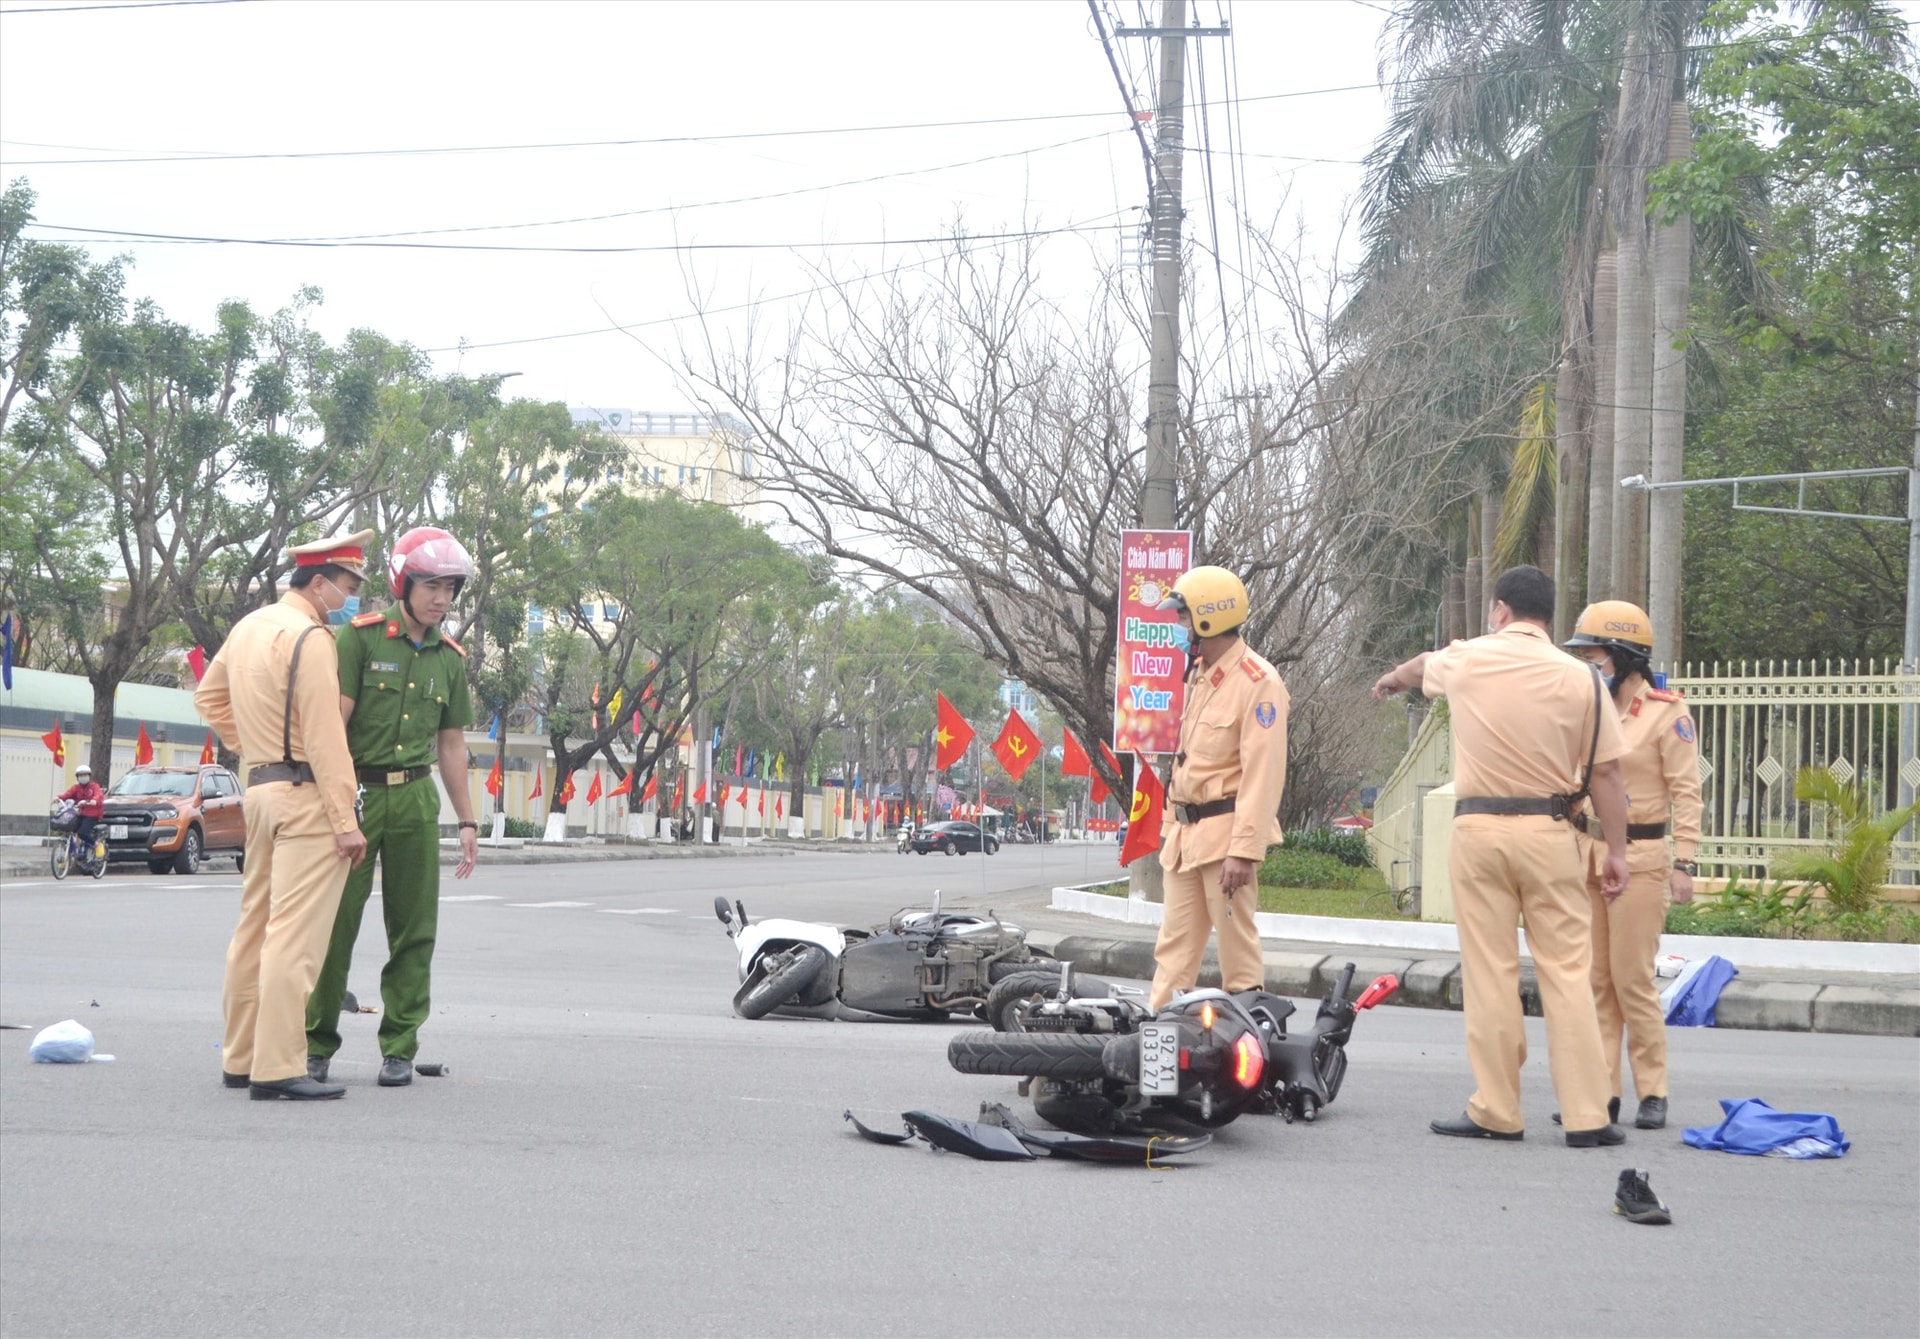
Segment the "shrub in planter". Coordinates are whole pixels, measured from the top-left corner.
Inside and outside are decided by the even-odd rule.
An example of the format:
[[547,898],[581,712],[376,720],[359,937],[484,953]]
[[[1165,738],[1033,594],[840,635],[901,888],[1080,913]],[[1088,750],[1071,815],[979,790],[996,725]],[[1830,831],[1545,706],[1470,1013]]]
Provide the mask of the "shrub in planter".
[[1259,871],[1258,880],[1261,884],[1275,887],[1350,889],[1360,886],[1364,871],[1332,855],[1310,850],[1298,850],[1288,845],[1270,850]]
[[1322,827],[1304,827],[1286,833],[1285,849],[1300,852],[1313,852],[1333,856],[1349,866],[1360,868],[1371,868],[1372,862],[1371,853],[1364,833],[1340,831]]

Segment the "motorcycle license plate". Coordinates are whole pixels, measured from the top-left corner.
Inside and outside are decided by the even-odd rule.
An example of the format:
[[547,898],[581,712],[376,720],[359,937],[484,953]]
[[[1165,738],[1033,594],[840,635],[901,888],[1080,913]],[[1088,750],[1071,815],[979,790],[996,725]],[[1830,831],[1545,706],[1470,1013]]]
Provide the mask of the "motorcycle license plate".
[[1140,1090],[1144,1096],[1175,1096],[1179,1090],[1179,1067],[1180,1033],[1177,1025],[1170,1023],[1145,1023],[1140,1029]]
[[127,840],[128,832],[127,825],[121,824],[109,825],[109,840]]

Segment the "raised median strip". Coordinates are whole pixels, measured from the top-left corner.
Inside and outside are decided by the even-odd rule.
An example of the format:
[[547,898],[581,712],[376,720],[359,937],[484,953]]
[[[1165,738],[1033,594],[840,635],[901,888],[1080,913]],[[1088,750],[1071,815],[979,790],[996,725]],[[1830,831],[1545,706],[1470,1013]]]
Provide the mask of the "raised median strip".
[[[1664,936],[1661,948],[1688,958],[1719,952],[1743,971],[1722,991],[1715,1014],[1721,1028],[1920,1037],[1920,946],[1847,944]],[[1457,942],[1453,952],[1408,948],[1405,940],[1454,933],[1451,925],[1345,920],[1261,914],[1267,989],[1294,999],[1325,996],[1345,963],[1354,962],[1356,984],[1391,971],[1402,983],[1391,1003],[1404,1007],[1460,1010],[1463,999]],[[1151,978],[1159,905],[1058,887],[1050,908],[1089,917],[1088,933],[1029,934],[1030,941],[1089,973],[1137,979]],[[1521,992],[1526,1011],[1537,1017],[1541,1011],[1531,963],[1523,958]],[[1199,985],[1221,985],[1217,958],[1210,947],[1202,965]]]

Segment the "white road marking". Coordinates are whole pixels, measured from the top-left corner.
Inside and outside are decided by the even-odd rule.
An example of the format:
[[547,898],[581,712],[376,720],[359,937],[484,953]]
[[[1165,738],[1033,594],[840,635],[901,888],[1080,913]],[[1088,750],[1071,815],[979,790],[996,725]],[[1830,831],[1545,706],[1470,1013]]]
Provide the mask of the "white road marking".
[[604,908],[600,909],[600,914],[641,915],[676,915],[681,913],[673,909],[648,907],[650,908],[628,908],[614,909]]
[[438,900],[442,903],[475,902],[486,900],[499,900],[499,895],[469,894],[471,895],[443,895]]
[[559,900],[553,901],[526,903],[510,903],[505,905],[512,907],[537,908],[582,908],[594,906],[590,902]]

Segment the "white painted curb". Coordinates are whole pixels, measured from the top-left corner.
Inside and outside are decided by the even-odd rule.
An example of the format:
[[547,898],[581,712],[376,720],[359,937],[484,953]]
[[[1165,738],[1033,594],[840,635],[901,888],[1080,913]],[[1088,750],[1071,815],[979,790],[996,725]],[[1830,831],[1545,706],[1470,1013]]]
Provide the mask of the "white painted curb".
[[[1875,944],[1720,937],[1661,935],[1660,951],[1692,960],[1717,954],[1739,966],[1793,970],[1833,970],[1864,973],[1920,974],[1920,945]],[[1263,938],[1420,951],[1459,953],[1458,929],[1452,923],[1361,920],[1261,912],[1254,918]],[[1133,924],[1160,925],[1163,906],[1140,899],[1111,897],[1080,887],[1054,887],[1050,908]],[[1520,937],[1522,952],[1526,952],[1524,932]]]

